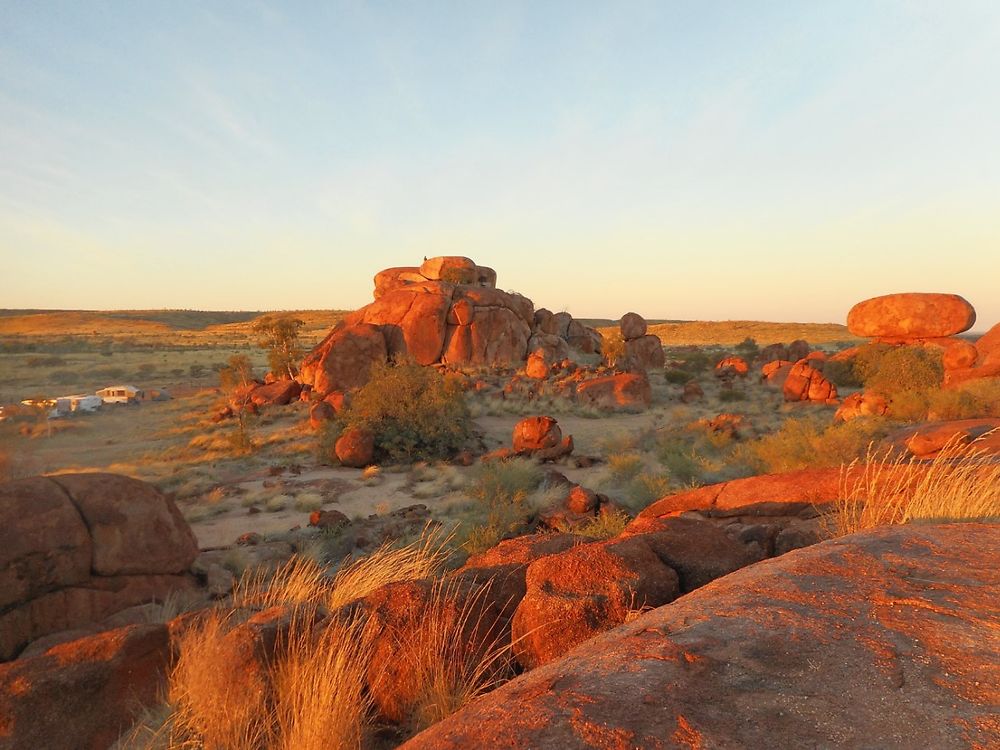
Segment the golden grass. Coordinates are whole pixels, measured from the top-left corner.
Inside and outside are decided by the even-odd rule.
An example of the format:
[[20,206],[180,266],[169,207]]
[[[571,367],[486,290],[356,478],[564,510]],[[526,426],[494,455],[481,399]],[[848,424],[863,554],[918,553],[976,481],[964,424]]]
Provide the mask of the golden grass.
[[959,435],[949,440],[933,460],[902,459],[890,449],[877,451],[870,447],[864,463],[853,462],[842,469],[840,498],[827,522],[829,534],[839,536],[875,527],[918,521],[1000,520],[1000,465],[994,456],[979,447],[978,443],[992,432],[970,443],[965,443]]
[[[331,577],[324,568],[305,558],[294,559],[270,576],[259,574],[243,576],[229,610],[208,610],[178,637],[178,658],[170,674],[166,713],[150,712],[144,723],[120,739],[117,748],[233,750],[348,750],[367,746],[374,718],[372,688],[382,683],[375,656],[376,639],[384,636],[362,610],[352,612],[337,608],[393,581],[427,577],[440,572],[446,539],[437,530],[427,530],[419,540],[400,548],[383,547],[365,559],[353,561]],[[398,658],[404,660],[409,700],[405,730],[417,731],[461,708],[466,702],[511,677],[510,645],[494,622],[482,621],[487,586],[466,593],[456,582],[439,579],[433,584],[428,604],[413,628],[399,634]],[[279,640],[270,662],[248,657],[244,641],[231,637],[245,607],[267,608],[277,605],[291,605],[292,617],[288,633]],[[326,605],[332,616],[317,620],[317,605]]]
[[[689,345],[715,345],[732,346],[752,337],[761,346],[776,343],[788,343],[797,339],[805,339],[811,344],[862,341],[849,333],[846,326],[838,324],[753,321],[681,321],[648,325],[648,333],[658,336],[664,346]],[[616,326],[597,328],[605,336],[620,329]]]

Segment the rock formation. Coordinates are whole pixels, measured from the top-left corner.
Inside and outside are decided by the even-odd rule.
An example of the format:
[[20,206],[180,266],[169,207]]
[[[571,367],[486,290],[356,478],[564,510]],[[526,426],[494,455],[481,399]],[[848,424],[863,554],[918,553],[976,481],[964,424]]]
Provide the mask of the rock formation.
[[1000,640],[994,627],[1000,604],[1000,577],[994,561],[1000,556],[998,525],[961,523],[888,527],[827,542],[741,570],[576,647],[564,657],[529,672],[475,702],[403,745],[406,750],[519,747],[544,748],[876,747],[889,749],[997,747],[1000,743],[1000,727],[995,720],[1000,680]]
[[542,364],[549,365],[566,357],[570,347],[589,353],[600,347],[600,335],[571,318],[570,314],[537,310],[525,296],[496,289],[496,273],[464,257],[448,256],[429,259],[419,267],[386,269],[375,276],[375,301],[344,318],[304,360],[299,370],[299,381],[314,388],[322,397],[333,390],[346,390],[363,385],[373,364],[397,357],[406,357],[422,365],[443,364],[459,367],[470,365],[492,366],[496,365],[521,366],[531,353],[541,352]]
[[901,293],[877,297],[858,303],[849,311],[847,321],[848,328],[852,334],[867,338],[890,339],[892,343],[899,343],[903,340],[919,340],[954,336],[971,328],[977,318],[972,304],[956,294],[920,293]]
[[625,350],[627,362],[629,367],[643,370],[662,369],[665,363],[665,357],[661,341],[658,336],[646,334],[648,327],[645,318],[634,312],[627,312],[620,320],[619,324],[622,337],[625,343]]
[[94,473],[36,477],[0,484],[0,661],[12,658],[31,641],[57,631],[70,630],[102,619],[119,610],[166,596],[172,590],[194,588],[194,579],[187,572],[198,551],[194,536],[172,500],[144,482],[118,475]]

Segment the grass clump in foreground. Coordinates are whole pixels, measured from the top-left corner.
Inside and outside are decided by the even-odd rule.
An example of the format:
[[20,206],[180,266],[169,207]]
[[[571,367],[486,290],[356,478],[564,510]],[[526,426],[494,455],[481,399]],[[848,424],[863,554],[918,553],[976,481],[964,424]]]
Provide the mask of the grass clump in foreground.
[[890,450],[878,452],[870,447],[864,463],[853,462],[842,469],[840,498],[827,522],[829,533],[835,537],[880,526],[922,521],[1000,520],[1000,464],[994,460],[994,456],[977,445],[983,438],[965,444],[961,436],[954,436],[931,462],[924,462],[912,457],[905,461]]
[[[167,707],[119,741],[118,748],[224,748],[228,750],[318,750],[372,747],[377,689],[396,686],[382,683],[388,653],[405,664],[407,702],[402,731],[417,732],[510,677],[509,644],[501,643],[493,623],[480,623],[484,587],[469,595],[457,585],[439,576],[446,556],[440,532],[429,532],[404,548],[384,546],[370,556],[349,563],[333,575],[308,558],[295,558],[271,577],[258,573],[243,577],[230,607],[205,611],[178,639],[178,658],[170,674]],[[363,609],[341,607],[388,583],[429,578],[437,575],[420,618],[405,621],[406,633],[396,633],[388,651],[383,627]],[[234,631],[250,612],[284,605],[291,621],[269,660],[248,657],[245,640]]]

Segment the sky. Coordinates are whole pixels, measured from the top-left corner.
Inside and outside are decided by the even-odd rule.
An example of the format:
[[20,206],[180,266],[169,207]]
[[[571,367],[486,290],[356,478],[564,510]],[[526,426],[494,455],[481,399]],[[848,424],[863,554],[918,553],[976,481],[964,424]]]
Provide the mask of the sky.
[[841,322],[855,301],[897,291],[961,293],[978,309],[980,331],[1000,320],[1000,2],[951,0],[600,2],[197,2],[0,0],[0,308],[351,309],[371,301],[372,276],[383,267],[418,265],[425,255],[466,255],[497,270],[500,288],[522,292],[542,306],[584,317],[617,317],[631,309],[651,318]]

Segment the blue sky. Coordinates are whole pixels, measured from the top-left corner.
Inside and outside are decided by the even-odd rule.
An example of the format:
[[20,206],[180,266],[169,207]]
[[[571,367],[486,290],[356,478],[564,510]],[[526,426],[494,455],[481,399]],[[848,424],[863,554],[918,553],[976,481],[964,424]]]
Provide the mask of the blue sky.
[[418,264],[424,255],[465,254],[498,270],[500,287],[522,291],[539,305],[587,316],[616,316],[632,308],[652,318],[842,321],[856,300],[900,290],[962,293],[978,308],[981,328],[1000,321],[1000,9],[996,2],[867,2],[417,3],[0,2],[0,307],[271,309],[360,306],[370,299],[372,275],[383,267]]

